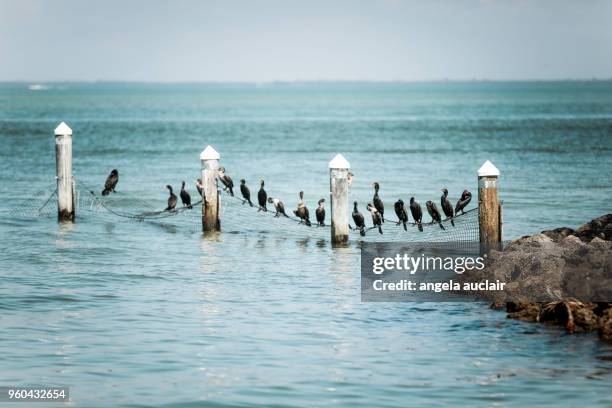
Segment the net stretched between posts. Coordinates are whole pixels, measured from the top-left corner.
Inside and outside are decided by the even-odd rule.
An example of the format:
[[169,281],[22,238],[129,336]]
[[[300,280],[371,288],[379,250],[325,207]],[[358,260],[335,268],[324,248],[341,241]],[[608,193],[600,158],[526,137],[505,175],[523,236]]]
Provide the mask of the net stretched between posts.
[[[179,229],[191,232],[201,231],[201,201],[194,202],[191,209],[178,205],[175,210],[167,211],[156,208],[148,201],[120,193],[102,196],[87,187],[77,190],[75,202],[78,217],[92,216],[103,217],[109,220],[124,220],[158,222],[174,225]],[[291,213],[291,209],[286,210],[288,217],[282,216],[276,218],[272,204],[268,205],[268,212],[259,211],[257,206],[252,207],[241,198],[220,191],[220,208],[221,228],[223,232],[242,233],[275,233],[282,237],[301,238],[310,238],[320,240],[330,240],[329,215],[331,211],[327,209],[326,226],[317,226],[312,208],[311,217],[312,226],[307,226]],[[454,217],[454,227],[449,219],[442,221],[443,230],[438,223],[424,221],[422,225],[424,231],[420,231],[414,222],[409,222],[406,230],[392,218],[386,219],[382,226],[383,234],[373,227],[369,211],[362,212],[366,220],[366,234],[362,237],[357,229],[350,229],[350,241],[387,242],[479,242],[478,208],[472,208]],[[53,190],[39,193],[27,200],[13,213],[17,216],[35,217],[57,215],[57,192]],[[424,219],[429,219],[425,210]]]

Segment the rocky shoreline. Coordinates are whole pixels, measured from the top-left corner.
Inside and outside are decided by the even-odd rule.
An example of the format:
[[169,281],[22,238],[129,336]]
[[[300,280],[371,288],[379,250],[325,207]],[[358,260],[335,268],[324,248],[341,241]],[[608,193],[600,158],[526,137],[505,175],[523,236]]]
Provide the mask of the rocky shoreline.
[[498,279],[508,284],[502,293],[478,293],[492,303],[491,308],[507,311],[507,317],[534,322],[544,322],[563,326],[568,333],[597,332],[602,340],[612,342],[612,257],[612,214],[606,214],[587,223],[575,230],[565,227],[546,231],[530,236],[525,236],[513,241],[504,247],[503,251],[491,251],[486,268],[465,278],[471,280]]

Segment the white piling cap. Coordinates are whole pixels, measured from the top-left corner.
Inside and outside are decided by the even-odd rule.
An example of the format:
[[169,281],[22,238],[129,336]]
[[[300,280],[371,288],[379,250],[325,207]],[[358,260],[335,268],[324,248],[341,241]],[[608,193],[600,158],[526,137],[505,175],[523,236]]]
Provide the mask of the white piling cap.
[[219,160],[220,158],[220,154],[211,146],[209,145],[201,152],[200,156],[200,160]]
[[332,169],[348,169],[350,168],[350,164],[341,154],[337,154],[329,163],[329,168]]
[[61,122],[55,129],[55,135],[72,135],[72,130],[65,122]]
[[488,177],[493,176],[497,177],[500,175],[500,171],[488,160],[478,169],[478,177]]

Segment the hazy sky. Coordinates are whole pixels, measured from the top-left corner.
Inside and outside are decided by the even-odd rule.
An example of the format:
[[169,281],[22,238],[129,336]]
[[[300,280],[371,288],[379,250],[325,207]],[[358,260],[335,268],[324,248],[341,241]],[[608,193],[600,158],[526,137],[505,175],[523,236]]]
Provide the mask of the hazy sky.
[[340,0],[200,1],[60,0],[0,0],[0,80],[133,80],[156,81],[216,81],[335,80],[523,79],[612,78],[612,1],[608,0],[497,0],[404,1],[400,0],[344,1]]

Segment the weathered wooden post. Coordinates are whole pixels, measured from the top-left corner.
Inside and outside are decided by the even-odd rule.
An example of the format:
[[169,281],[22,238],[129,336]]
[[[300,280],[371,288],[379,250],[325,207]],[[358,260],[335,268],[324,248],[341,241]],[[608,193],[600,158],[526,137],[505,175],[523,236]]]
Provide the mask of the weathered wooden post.
[[331,235],[332,245],[337,244],[342,244],[348,242],[349,236],[349,226],[348,175],[350,164],[341,154],[337,154],[329,163],[330,175],[331,227]]
[[481,249],[481,253],[487,252],[491,248],[499,248],[502,238],[500,204],[498,196],[498,186],[500,171],[488,160],[478,169],[478,195],[479,217],[479,237]]
[[56,164],[56,172],[58,205],[58,221],[74,221],[75,217],[74,182],[72,174],[72,130],[64,121],[55,128]]
[[202,227],[204,232],[209,231],[220,231],[220,220],[219,216],[220,202],[217,186],[217,178],[219,165],[220,155],[213,147],[209,145],[200,154],[202,176],[203,188],[202,213]]

